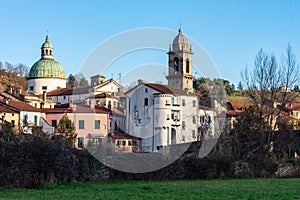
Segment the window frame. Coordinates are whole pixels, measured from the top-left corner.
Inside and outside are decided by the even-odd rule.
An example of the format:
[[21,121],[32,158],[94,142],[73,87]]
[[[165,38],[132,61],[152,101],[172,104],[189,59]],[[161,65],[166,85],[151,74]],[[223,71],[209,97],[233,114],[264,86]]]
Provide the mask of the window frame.
[[78,120],[78,129],[84,129],[84,120]]
[[101,129],[101,121],[99,120],[94,120],[94,129],[98,129],[97,130]]
[[148,98],[144,98],[144,106],[149,106],[149,99]]

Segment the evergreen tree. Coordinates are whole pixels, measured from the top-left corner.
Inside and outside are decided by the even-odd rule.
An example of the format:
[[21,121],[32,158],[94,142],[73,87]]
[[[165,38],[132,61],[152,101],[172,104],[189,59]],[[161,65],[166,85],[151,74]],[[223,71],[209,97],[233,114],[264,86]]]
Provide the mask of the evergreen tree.
[[239,81],[238,84],[237,89],[241,91],[242,89],[243,91],[243,86],[241,81]]
[[59,122],[57,129],[58,133],[62,135],[62,136],[65,140],[67,146],[73,147],[74,146],[74,142],[77,137],[77,132],[76,134],[74,122],[72,122],[68,117],[66,113]]
[[75,77],[73,74],[70,74],[68,78],[68,83],[69,87],[73,88],[75,85],[76,78]]

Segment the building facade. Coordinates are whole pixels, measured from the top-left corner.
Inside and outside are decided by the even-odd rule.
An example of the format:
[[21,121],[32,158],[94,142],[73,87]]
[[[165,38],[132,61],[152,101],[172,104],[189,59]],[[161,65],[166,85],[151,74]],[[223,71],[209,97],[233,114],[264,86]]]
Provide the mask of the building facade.
[[[171,86],[151,83],[144,83],[140,81],[138,85],[127,92],[127,111],[126,120],[127,124],[126,128],[126,132],[136,137],[142,138],[141,145],[141,150],[144,152],[155,152],[167,146],[172,145],[191,142],[200,140],[199,135],[208,136],[213,136],[213,113],[211,109],[206,111],[198,106],[197,96],[193,94],[190,94],[185,91]],[[206,121],[206,128],[202,128]]]

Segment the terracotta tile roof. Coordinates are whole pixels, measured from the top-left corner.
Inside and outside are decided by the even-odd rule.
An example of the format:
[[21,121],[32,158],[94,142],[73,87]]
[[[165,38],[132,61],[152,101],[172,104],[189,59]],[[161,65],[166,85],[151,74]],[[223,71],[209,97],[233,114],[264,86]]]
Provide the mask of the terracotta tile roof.
[[241,115],[242,112],[240,111],[227,110],[226,113],[227,116],[237,116]]
[[53,96],[51,95],[55,96],[59,94],[68,88],[58,88],[58,89],[47,92],[47,96]]
[[126,114],[120,110],[119,109],[114,107],[115,108],[113,108],[110,110],[114,113],[113,114],[121,115],[124,116]]
[[36,95],[32,93],[28,93],[27,91],[23,91],[22,89],[21,93],[21,95],[26,96],[40,97],[39,96],[41,95]]
[[300,111],[300,103],[289,103],[285,105],[287,106],[286,107],[291,110],[295,110]]
[[111,112],[110,110],[103,106],[95,106],[94,112],[95,111],[97,113],[107,113],[107,114]]
[[17,113],[17,112],[13,110],[2,105],[0,105],[0,112],[3,113]]
[[113,98],[117,99],[119,98],[108,93],[101,93],[96,95],[95,94],[94,98]]
[[94,113],[96,112],[92,109],[91,108],[89,105],[74,105],[73,110],[73,112],[78,113]]
[[74,106],[72,109],[71,107],[65,108],[45,108],[43,111],[46,113],[73,113],[71,112],[78,113],[90,113],[107,114],[111,112],[106,108],[104,107],[96,107],[95,109],[91,109],[89,105],[74,105]]
[[130,139],[141,140],[141,138],[137,137],[124,133],[112,133],[110,137],[114,139]]
[[87,87],[73,88],[62,88],[51,91],[47,93],[47,96],[60,96],[76,94],[85,94],[89,93],[89,89],[93,88],[90,86],[85,86]]
[[67,108],[44,108],[43,111],[44,112],[48,114],[53,113],[63,113],[72,112],[72,110]]
[[280,114],[280,115],[285,116],[283,115],[288,115],[288,112],[284,111],[286,110],[281,110],[277,108],[275,108],[271,106],[262,105],[264,106],[261,107],[260,105],[263,115],[264,116],[268,116],[266,115],[270,114],[274,116],[276,116]]
[[212,110],[212,108],[202,105],[200,105],[199,104],[198,109],[205,110]]
[[41,112],[41,109],[36,108],[22,101],[18,101],[10,100],[8,103],[8,105],[17,109],[21,111],[37,112]]
[[231,102],[227,102],[227,103],[229,107],[229,109],[238,110],[245,110],[243,109],[248,108],[253,105],[253,104],[241,102],[233,101],[229,101]]
[[195,94],[188,93],[187,94],[184,90],[180,89],[167,85],[151,83],[142,83],[145,85],[161,92],[162,93],[167,94],[171,94],[177,96],[195,96]]

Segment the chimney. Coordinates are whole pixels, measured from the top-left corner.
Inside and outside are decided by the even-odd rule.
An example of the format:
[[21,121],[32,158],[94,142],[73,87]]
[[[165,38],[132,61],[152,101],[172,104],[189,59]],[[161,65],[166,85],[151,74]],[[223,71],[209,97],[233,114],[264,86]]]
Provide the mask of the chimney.
[[90,102],[90,108],[93,109],[95,108],[95,102],[96,101],[92,100]]
[[138,85],[139,85],[143,84],[143,80],[142,79],[138,79]]
[[185,88],[184,90],[187,95],[188,93],[188,88]]
[[8,98],[5,98],[5,104],[8,105],[10,104],[10,102]]

